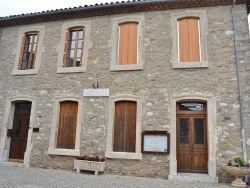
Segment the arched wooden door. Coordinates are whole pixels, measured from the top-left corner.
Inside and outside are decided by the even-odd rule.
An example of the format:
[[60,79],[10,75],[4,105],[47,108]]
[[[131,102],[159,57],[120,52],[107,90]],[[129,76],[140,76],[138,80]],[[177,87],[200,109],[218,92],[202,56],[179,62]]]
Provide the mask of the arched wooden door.
[[31,103],[29,102],[23,102],[21,103],[17,103],[15,104],[15,108],[13,122],[12,133],[10,147],[9,157],[9,161],[16,162],[23,162],[24,158],[24,154],[26,150],[28,135],[29,125],[30,119]]
[[206,108],[206,104],[199,102],[182,102],[177,104],[177,116],[176,131],[177,137],[176,135],[177,141],[177,172],[203,173],[207,173],[208,149],[207,146],[207,127]]

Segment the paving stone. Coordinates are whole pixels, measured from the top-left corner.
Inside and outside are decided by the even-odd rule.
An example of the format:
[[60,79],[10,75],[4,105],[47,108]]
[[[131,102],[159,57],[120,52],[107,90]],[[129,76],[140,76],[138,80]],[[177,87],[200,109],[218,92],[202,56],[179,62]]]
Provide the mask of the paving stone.
[[101,174],[97,176],[93,174],[87,173],[81,173],[79,174],[74,171],[58,170],[52,169],[30,168],[25,168],[6,166],[0,164],[0,188],[45,188],[49,187],[54,188],[60,187],[61,188],[75,188],[79,187],[90,188],[128,188],[132,187],[137,188],[145,188],[143,187],[152,188],[218,188],[227,188],[231,187],[230,184],[222,183],[217,184],[215,183],[188,182],[184,181],[171,181],[164,179],[159,179],[140,177],[121,176],[106,174]]

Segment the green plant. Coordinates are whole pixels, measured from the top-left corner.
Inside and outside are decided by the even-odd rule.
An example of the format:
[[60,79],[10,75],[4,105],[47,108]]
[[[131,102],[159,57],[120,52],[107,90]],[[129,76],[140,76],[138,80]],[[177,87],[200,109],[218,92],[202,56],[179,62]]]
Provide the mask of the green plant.
[[234,157],[233,160],[236,164],[236,166],[243,167],[241,166],[245,166],[245,160],[241,157]]
[[104,162],[105,160],[105,158],[97,156],[89,156],[85,155],[83,156],[77,156],[76,159],[78,160],[93,161],[100,162]]

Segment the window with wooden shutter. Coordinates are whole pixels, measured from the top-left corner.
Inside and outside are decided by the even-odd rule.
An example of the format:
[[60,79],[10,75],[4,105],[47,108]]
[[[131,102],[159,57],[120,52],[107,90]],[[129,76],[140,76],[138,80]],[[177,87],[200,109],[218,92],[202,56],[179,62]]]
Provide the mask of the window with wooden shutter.
[[82,66],[82,58],[84,42],[84,37],[85,31],[84,27],[74,27],[76,28],[71,28],[67,30],[65,45],[64,54],[64,60],[63,67],[78,67]]
[[75,149],[76,130],[77,122],[78,106],[78,102],[69,101],[65,101],[60,103],[60,112],[58,129],[57,144],[57,148],[70,149]]
[[184,18],[178,20],[179,38],[179,62],[200,62],[200,45],[199,26],[199,19],[197,18]]
[[38,40],[39,36],[39,32],[28,32],[23,35],[21,50],[20,54],[19,61],[18,69],[21,70],[33,69],[35,68],[35,64],[37,51]]
[[125,23],[119,24],[119,48],[118,61],[118,65],[124,65],[133,64],[137,64],[137,45],[138,39],[137,35],[138,31],[138,23],[136,22],[128,22],[130,23]]
[[113,151],[118,152],[135,152],[136,138],[136,111],[137,103],[132,101],[120,101],[115,103],[115,110],[114,131]]

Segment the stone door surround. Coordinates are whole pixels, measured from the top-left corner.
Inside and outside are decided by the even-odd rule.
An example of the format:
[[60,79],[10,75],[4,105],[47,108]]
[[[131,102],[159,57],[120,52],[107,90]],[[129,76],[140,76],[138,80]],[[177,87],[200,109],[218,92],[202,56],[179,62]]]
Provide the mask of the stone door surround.
[[[181,180],[179,179],[185,180],[186,178],[190,181],[195,180],[193,181],[214,182],[218,182],[217,172],[216,165],[216,141],[215,126],[216,122],[215,119],[215,115],[216,111],[214,98],[212,94],[192,93],[185,93],[181,94],[171,95],[170,100],[170,135],[171,135],[170,139],[171,146],[170,150],[169,163],[169,174],[168,179],[173,180]],[[176,140],[176,105],[179,101],[190,100],[196,101],[195,100],[203,101],[207,103],[207,131],[208,139],[207,137],[208,147],[208,174],[200,175],[202,174],[187,174],[177,173],[177,169]]]

